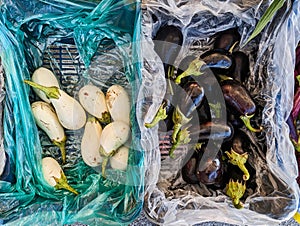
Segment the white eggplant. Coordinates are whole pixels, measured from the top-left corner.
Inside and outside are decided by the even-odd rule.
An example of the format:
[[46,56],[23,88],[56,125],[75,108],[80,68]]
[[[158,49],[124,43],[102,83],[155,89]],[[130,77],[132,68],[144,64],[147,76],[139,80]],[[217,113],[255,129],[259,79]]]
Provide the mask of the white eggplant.
[[121,146],[117,151],[110,159],[110,165],[113,169],[124,170],[122,171],[126,170],[128,164],[129,148],[130,147],[125,146]]
[[[41,68],[36,69],[33,74],[31,80],[36,83],[44,86],[48,87],[52,86],[59,87],[59,83],[57,79],[53,73],[48,69],[43,67],[39,67]],[[45,95],[45,93],[38,89],[34,88],[33,89],[39,98],[48,103],[50,103],[50,102],[49,98]]]
[[102,131],[102,128],[100,124],[96,119],[95,117],[90,117],[86,123],[82,139],[81,146],[81,154],[84,162],[88,165],[92,167],[96,167],[100,165],[101,165],[103,158],[100,154],[99,150],[100,146],[100,139]]
[[114,121],[122,121],[128,124],[129,126],[130,122],[130,100],[128,94],[124,88],[122,86],[118,85],[113,85],[107,90],[106,97],[106,103],[111,116]]
[[48,103],[41,101],[36,101],[31,104],[31,107],[33,115],[35,119],[35,121],[39,128],[41,128],[48,136],[52,142],[60,148],[62,158],[62,162],[65,163],[66,159],[66,155],[65,146],[66,138],[65,134],[64,129],[60,123],[57,116],[55,111],[52,106]]
[[114,152],[128,140],[130,133],[130,128],[127,124],[122,121],[114,121],[103,128],[102,134],[100,138],[100,146],[101,144],[100,150],[102,155],[106,156],[110,156],[114,154]]
[[102,176],[106,178],[105,169],[106,171],[106,166],[110,157],[114,155],[118,148],[124,144],[128,139],[130,134],[130,126],[122,121],[114,121],[109,124],[103,129],[102,134],[100,138],[100,152],[104,157],[102,164]]
[[44,178],[48,184],[56,189],[65,189],[77,195],[78,195],[78,192],[68,184],[67,179],[62,169],[59,164],[54,158],[50,157],[46,157],[42,159],[42,170]]
[[79,100],[84,109],[90,114],[95,117],[102,123],[108,124],[110,121],[110,115],[107,107],[106,104],[105,96],[101,89],[93,85],[86,85],[80,89],[79,92],[78,97],[79,95]]
[[39,89],[39,90],[43,91],[50,100],[55,109],[56,113],[61,124],[64,128],[71,130],[77,130],[81,128],[85,125],[86,121],[86,114],[83,108],[78,101],[73,98],[66,93],[62,90],[61,90],[57,87],[51,86],[53,87],[48,87],[40,85],[31,81],[25,80],[24,81],[24,82],[35,88]]

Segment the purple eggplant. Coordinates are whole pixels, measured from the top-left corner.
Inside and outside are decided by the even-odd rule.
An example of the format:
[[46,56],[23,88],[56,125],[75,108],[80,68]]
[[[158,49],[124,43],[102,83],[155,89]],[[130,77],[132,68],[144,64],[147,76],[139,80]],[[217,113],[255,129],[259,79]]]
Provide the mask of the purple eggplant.
[[182,177],[184,181],[190,184],[197,184],[199,182],[198,179],[196,172],[197,160],[197,154],[196,151],[183,167],[181,171],[182,173]]
[[228,51],[234,46],[236,42],[239,42],[241,37],[239,33],[236,28],[233,28],[217,33],[215,39],[213,48],[216,49],[223,49]]
[[[204,167],[200,166],[201,159],[203,154],[203,152],[208,152],[210,151],[208,147],[204,147],[204,150],[198,153],[198,159],[196,172],[197,172],[198,181],[206,185],[213,185],[217,187],[221,186],[223,182],[223,177],[224,169],[223,162],[219,151],[217,156],[213,158],[209,158],[205,163]],[[200,168],[202,169],[204,168],[204,170],[200,170]]]
[[168,26],[168,25],[160,28],[156,34],[156,35],[153,40],[154,40],[154,49],[162,61],[163,62],[166,76],[166,78],[170,78],[169,77],[168,71],[172,68],[177,57],[180,51],[183,41],[183,36],[181,30],[177,27],[172,25]]
[[202,142],[210,139],[215,140],[221,140],[228,139],[232,136],[233,132],[233,128],[229,125],[227,123],[221,122],[205,122],[207,123],[199,124],[192,124],[188,129],[190,133],[190,137],[192,141],[198,142]]
[[250,123],[251,116],[252,117],[253,117],[256,111],[256,106],[252,98],[244,86],[237,81],[232,79],[228,79],[221,82],[221,87],[225,101],[227,105],[230,109],[229,110],[235,114],[238,114],[248,129],[253,132],[259,132],[263,129],[261,128],[257,129],[252,127]]
[[246,80],[249,76],[250,72],[249,63],[249,59],[247,55],[243,52],[239,51],[235,51],[237,52],[233,52],[232,55],[234,62],[234,66],[232,72],[230,72],[229,76],[233,78],[243,84],[244,84]]
[[215,49],[204,52],[200,57],[205,63],[200,70],[211,69],[215,72],[221,73],[224,72],[228,72],[229,69],[232,68],[233,64],[233,61],[231,55],[227,52],[221,49]]
[[186,117],[190,117],[193,111],[201,105],[204,97],[204,89],[198,83],[194,81],[190,81],[183,85],[183,88],[182,92],[180,92],[177,103],[181,111]]
[[[214,49],[205,52],[199,57],[189,57],[186,59],[184,59],[186,64],[189,63],[187,68],[180,74],[177,74],[175,81],[176,84],[181,84],[183,79],[186,77],[191,76],[203,76],[201,75],[208,73],[205,71],[212,71],[215,73],[228,73],[231,69],[233,67],[233,63],[234,63],[231,57],[230,53],[227,52],[221,49]],[[186,65],[181,67],[183,70],[186,66]]]

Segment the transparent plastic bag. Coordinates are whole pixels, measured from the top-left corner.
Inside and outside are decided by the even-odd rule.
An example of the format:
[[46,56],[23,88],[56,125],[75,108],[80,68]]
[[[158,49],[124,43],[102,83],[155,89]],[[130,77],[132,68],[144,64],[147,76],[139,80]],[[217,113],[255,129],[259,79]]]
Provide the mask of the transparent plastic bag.
[[[142,209],[144,189],[144,151],[141,145],[141,133],[138,122],[141,116],[134,106],[140,91],[139,87],[142,82],[139,58],[140,54],[137,45],[140,38],[140,7],[138,2],[132,1],[63,1],[1,1],[0,32],[0,51],[1,65],[5,73],[1,78],[1,102],[3,109],[3,145],[0,152],[6,152],[9,162],[11,180],[0,180],[0,222],[10,225],[46,224],[50,225],[67,224],[78,222],[93,225],[116,225],[132,222]],[[130,114],[131,132],[131,139],[127,171],[116,170],[106,167],[106,179],[101,176],[101,170],[91,168],[82,161],[80,150],[80,145],[83,129],[72,131],[65,130],[67,136],[66,147],[67,156],[66,164],[61,165],[70,185],[78,191],[79,195],[75,196],[67,191],[55,189],[47,184],[43,177],[41,166],[41,158],[47,156],[53,157],[61,163],[60,151],[36,125],[30,107],[30,103],[38,99],[29,86],[24,83],[24,79],[30,79],[34,70],[42,66],[48,68],[55,74],[62,89],[77,100],[79,88],[86,84],[91,83],[101,88],[104,92],[113,84],[118,84],[124,87],[129,94],[132,105]]]
[[[299,200],[299,188],[296,183],[297,169],[293,146],[289,139],[289,130],[285,122],[291,110],[294,83],[287,78],[293,76],[293,65],[294,57],[293,48],[296,42],[295,34],[292,30],[293,24],[297,24],[298,2],[286,1],[284,6],[261,34],[245,46],[242,45],[250,35],[254,28],[256,23],[270,3],[263,1],[166,1],[145,1],[143,5],[143,19],[142,24],[145,47],[147,54],[143,55],[145,62],[153,62],[151,68],[149,63],[144,65],[144,70],[157,73],[161,80],[165,80],[165,74],[161,60],[154,50],[155,43],[153,39],[160,27],[167,25],[173,25],[180,29],[183,35],[183,43],[174,63],[176,69],[184,57],[190,54],[200,55],[212,47],[217,33],[232,28],[237,29],[241,37],[239,44],[236,48],[244,52],[249,56],[250,66],[250,75],[246,82],[246,86],[257,105],[257,111],[253,120],[258,125],[263,125],[263,133],[249,133],[252,140],[250,141],[251,155],[248,160],[255,170],[251,183],[256,185],[252,188],[247,187],[244,199],[244,209],[234,208],[229,197],[225,193],[224,186],[217,189],[202,184],[190,185],[183,180],[181,170],[189,149],[187,145],[180,146],[175,152],[175,159],[170,158],[164,151],[170,149],[170,134],[166,133],[153,138],[153,148],[147,168],[146,177],[147,186],[144,209],[148,218],[155,223],[173,225],[192,225],[198,223],[210,221],[222,222],[240,225],[245,224],[249,225],[274,224],[291,218],[296,211]],[[160,90],[160,98],[153,99],[153,104],[145,118],[145,122],[151,121],[164,97],[165,90]]]

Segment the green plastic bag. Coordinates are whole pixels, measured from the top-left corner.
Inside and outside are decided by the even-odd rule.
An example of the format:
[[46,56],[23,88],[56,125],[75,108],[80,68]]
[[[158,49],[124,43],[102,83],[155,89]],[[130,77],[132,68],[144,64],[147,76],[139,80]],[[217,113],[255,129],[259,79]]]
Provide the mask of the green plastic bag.
[[[5,94],[5,98],[2,102],[3,112],[3,146],[9,160],[9,165],[13,179],[9,181],[0,181],[0,224],[17,225],[54,225],[71,224],[77,222],[93,225],[118,224],[128,223],[134,220],[140,212],[143,202],[144,166],[143,168],[144,152],[140,144],[141,132],[137,122],[140,115],[136,112],[135,105],[141,82],[140,62],[137,44],[140,37],[140,11],[139,2],[129,0],[83,1],[53,0],[19,0],[15,1],[5,0],[0,3],[1,10],[0,21],[0,53],[1,63],[5,73],[4,80],[4,87],[0,87],[1,96]],[[41,158],[45,156],[51,156],[61,162],[59,149],[51,143],[49,139],[35,124],[29,104],[37,98],[28,86],[22,81],[30,78],[34,70],[42,65],[53,71],[60,83],[61,88],[77,99],[78,91],[86,83],[93,83],[99,87],[105,92],[111,84],[120,84],[128,91],[132,102],[131,113],[131,141],[127,171],[112,170],[108,166],[105,180],[97,170],[86,165],[82,160],[80,152],[80,143],[83,129],[76,131],[66,131],[67,139],[66,145],[67,161],[62,167],[70,185],[81,193],[77,196],[63,190],[57,190],[47,184],[44,179],[41,168]]]

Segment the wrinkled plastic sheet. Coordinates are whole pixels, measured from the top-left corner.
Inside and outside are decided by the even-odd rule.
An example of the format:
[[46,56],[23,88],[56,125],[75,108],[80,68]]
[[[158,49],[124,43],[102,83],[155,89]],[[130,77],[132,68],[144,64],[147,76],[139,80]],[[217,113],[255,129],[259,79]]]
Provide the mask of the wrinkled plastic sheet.
[[[139,3],[135,1],[57,1],[13,1],[5,0],[0,3],[1,10],[0,21],[0,50],[1,66],[5,72],[1,74],[0,92],[2,117],[3,147],[0,151],[5,151],[9,156],[12,172],[15,176],[15,182],[0,181],[0,224],[6,223],[10,225],[37,225],[41,224],[50,225],[60,225],[78,222],[93,225],[117,225],[133,221],[142,209],[144,185],[144,152],[141,143],[142,134],[139,128],[140,112],[134,109],[142,81],[139,58],[140,54],[136,44],[140,36],[140,11]],[[59,149],[50,142],[49,138],[40,130],[36,126],[30,110],[30,103],[37,99],[31,90],[22,80],[30,78],[34,70],[41,66],[51,69],[59,80],[62,89],[76,98],[80,87],[90,82],[98,86],[105,92],[111,84],[121,84],[128,92],[132,101],[131,118],[132,133],[128,167],[126,172],[107,169],[107,179],[104,179],[98,169],[93,169],[83,163],[80,152],[80,143],[83,130],[73,131],[66,131],[67,139],[66,147],[67,157],[67,163],[62,166],[70,185],[80,192],[77,197],[63,190],[55,190],[46,183],[43,177],[41,167],[41,158],[45,156],[51,156],[61,162]]]
[[187,54],[203,52],[210,48],[213,42],[213,37],[217,32],[231,28],[237,28],[241,36],[239,47],[249,56],[250,64],[250,75],[246,85],[258,108],[255,118],[265,127],[261,135],[253,134],[253,154],[249,159],[255,167],[255,180],[250,182],[256,185],[256,190],[247,189],[243,209],[234,208],[229,197],[227,197],[222,189],[216,190],[210,189],[204,185],[188,185],[181,178],[181,166],[188,148],[182,146],[175,151],[175,159],[168,158],[162,151],[166,145],[163,141],[164,137],[158,135],[152,139],[151,154],[147,156],[146,182],[148,186],[146,191],[144,208],[147,218],[157,224],[180,225],[192,225],[198,223],[210,221],[242,225],[257,225],[274,224],[291,218],[296,211],[299,201],[299,188],[296,183],[297,171],[297,164],[294,154],[294,149],[289,139],[289,129],[285,122],[292,108],[294,83],[293,72],[295,57],[294,51],[299,39],[299,3],[288,1],[259,36],[244,47],[241,47],[253,30],[256,23],[270,3],[266,1],[176,1],[170,0],[158,1],[144,1],[142,27],[144,42],[143,47],[144,67],[145,81],[153,75],[160,84],[160,88],[151,100],[152,105],[145,117],[146,122],[151,121],[163,98],[166,87],[164,71],[161,60],[155,52],[153,38],[160,27],[167,24],[180,27],[184,38],[182,47],[174,63],[176,66]]

